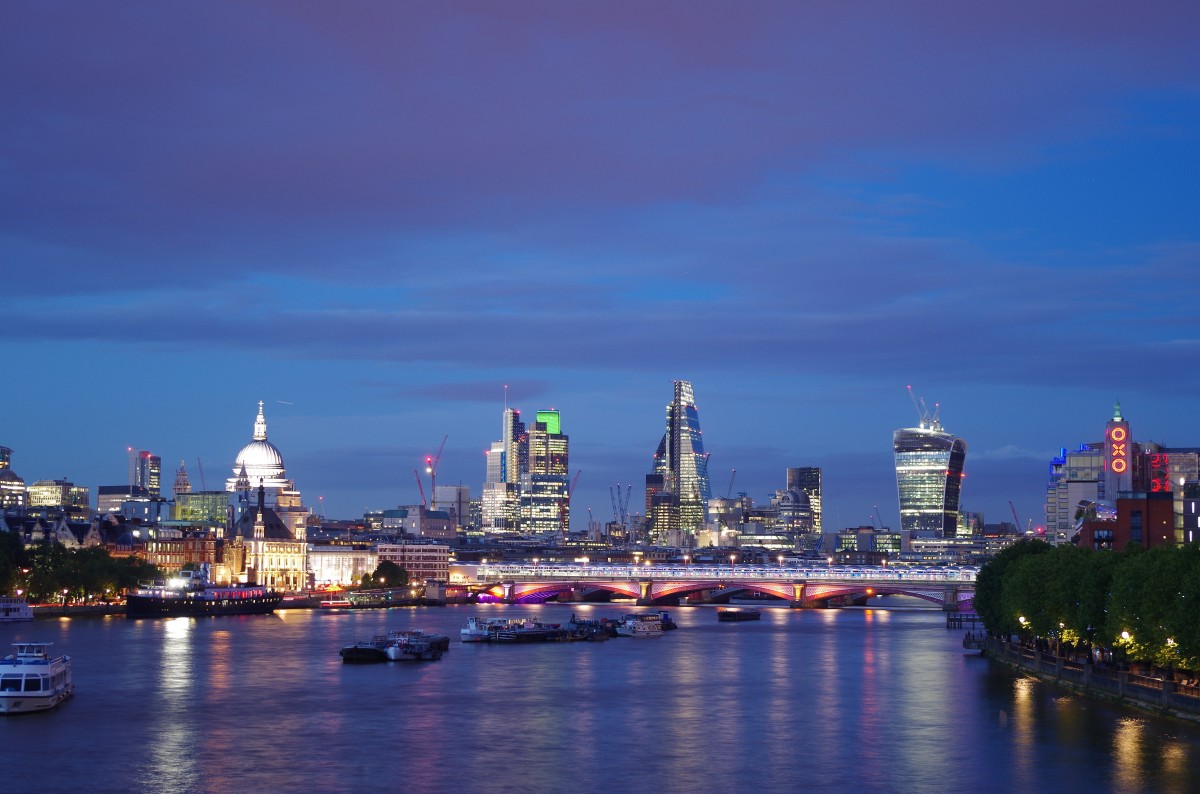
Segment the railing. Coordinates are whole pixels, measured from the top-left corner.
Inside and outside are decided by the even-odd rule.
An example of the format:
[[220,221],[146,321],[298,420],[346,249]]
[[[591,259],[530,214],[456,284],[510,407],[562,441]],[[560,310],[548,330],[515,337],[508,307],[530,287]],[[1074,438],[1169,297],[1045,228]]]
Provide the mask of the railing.
[[1102,695],[1130,704],[1157,711],[1163,711],[1194,720],[1200,720],[1200,681],[1180,682],[1118,669],[1110,666],[1082,662],[990,637],[987,641],[987,653],[995,659],[1032,673],[1038,677],[1094,695]]
[[487,580],[539,578],[552,579],[618,579],[753,580],[780,581],[853,582],[858,581],[912,583],[974,583],[979,569],[973,566],[951,567],[905,568],[882,566],[835,567],[829,566],[793,567],[762,565],[739,565],[723,566],[711,565],[615,564],[571,564],[483,563],[478,567],[477,578]]

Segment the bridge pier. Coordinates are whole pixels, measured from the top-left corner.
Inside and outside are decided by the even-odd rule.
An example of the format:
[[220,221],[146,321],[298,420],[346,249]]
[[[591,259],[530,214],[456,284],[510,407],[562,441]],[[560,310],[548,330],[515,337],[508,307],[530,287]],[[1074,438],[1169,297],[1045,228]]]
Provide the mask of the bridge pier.
[[943,601],[942,610],[948,612],[959,612],[958,599],[958,594],[959,590],[956,585],[948,585],[943,588]]

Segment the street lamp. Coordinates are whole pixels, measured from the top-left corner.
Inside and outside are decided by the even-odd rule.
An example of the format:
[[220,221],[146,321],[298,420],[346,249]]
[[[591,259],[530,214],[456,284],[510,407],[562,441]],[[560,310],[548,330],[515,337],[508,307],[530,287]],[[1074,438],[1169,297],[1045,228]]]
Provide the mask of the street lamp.
[[778,556],[779,566],[782,571],[783,566],[784,556],[782,554]]
[[688,565],[690,560],[690,556],[685,554],[684,556],[683,554],[683,560],[685,565],[685,569]]
[[737,558],[737,554],[730,554],[731,572],[734,568],[735,563]]

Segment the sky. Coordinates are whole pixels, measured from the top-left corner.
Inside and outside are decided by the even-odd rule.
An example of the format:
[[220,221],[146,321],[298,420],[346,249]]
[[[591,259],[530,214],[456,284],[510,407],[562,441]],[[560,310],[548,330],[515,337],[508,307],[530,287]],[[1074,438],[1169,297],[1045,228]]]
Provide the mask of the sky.
[[765,504],[793,465],[823,467],[826,528],[899,523],[891,435],[918,422],[908,387],[968,446],[962,507],[996,521],[1042,522],[1049,459],[1061,448],[1099,440],[1118,399],[1136,440],[1200,447],[1200,6],[1193,2],[631,3],[13,2],[0,8],[0,306],[4,362],[0,438],[24,480],[63,478],[88,486],[126,483],[129,446],[162,456],[166,488],[180,460],[212,489],[228,477],[263,400],[269,434],[308,505],[338,519],[419,501],[413,470],[445,440],[437,482],[481,489],[486,448],[500,437],[502,407],[561,410],[574,475],[573,528],[612,518],[611,488],[631,485],[638,506],[676,379],[693,382],[714,494],[744,492]]

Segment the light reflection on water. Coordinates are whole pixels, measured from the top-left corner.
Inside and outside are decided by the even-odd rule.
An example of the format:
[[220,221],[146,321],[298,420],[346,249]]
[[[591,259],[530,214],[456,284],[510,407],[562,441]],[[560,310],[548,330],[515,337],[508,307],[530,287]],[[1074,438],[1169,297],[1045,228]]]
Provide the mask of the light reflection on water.
[[[523,615],[564,622],[572,611],[594,617],[632,611],[632,606],[541,605],[282,613],[273,617],[156,620],[84,619],[0,627],[0,644],[21,639],[50,639],[76,659],[77,696],[54,713],[0,721],[0,740],[6,748],[6,789],[187,792],[410,790],[623,792],[812,791],[991,791],[1059,790],[1188,791],[1200,786],[1194,760],[1200,747],[1200,726],[1137,715],[1055,689],[961,652],[961,632],[947,632],[940,613],[918,610],[764,610],[760,621],[722,625],[711,608],[673,608],[680,629],[661,638],[506,647],[457,643],[457,633],[470,614]],[[336,649],[384,631],[415,626],[450,634],[455,642],[438,662],[344,666]],[[41,750],[50,745],[73,748],[48,766]]]

